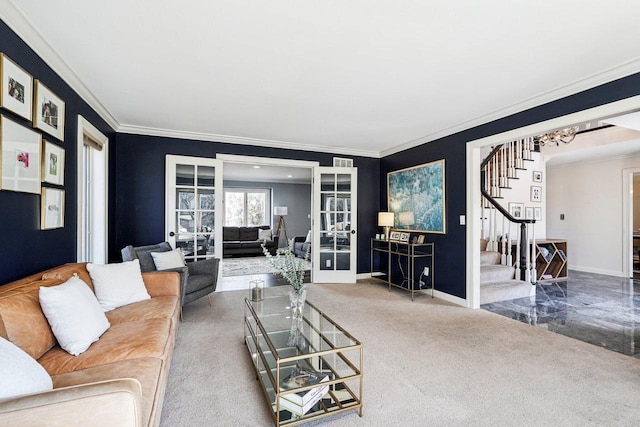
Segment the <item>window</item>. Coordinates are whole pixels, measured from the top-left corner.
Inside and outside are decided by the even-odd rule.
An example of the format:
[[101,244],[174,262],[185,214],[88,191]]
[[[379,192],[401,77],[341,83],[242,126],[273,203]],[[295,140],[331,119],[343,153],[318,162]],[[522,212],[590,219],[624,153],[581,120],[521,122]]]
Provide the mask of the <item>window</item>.
[[270,194],[270,190],[266,189],[225,189],[225,226],[253,226],[270,225],[271,221],[271,217],[269,216],[271,199]]

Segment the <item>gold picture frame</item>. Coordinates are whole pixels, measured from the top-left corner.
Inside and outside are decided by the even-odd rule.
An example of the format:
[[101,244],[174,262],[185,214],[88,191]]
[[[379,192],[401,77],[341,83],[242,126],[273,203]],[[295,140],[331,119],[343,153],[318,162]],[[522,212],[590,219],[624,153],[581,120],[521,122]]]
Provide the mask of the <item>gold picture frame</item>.
[[409,232],[446,234],[445,165],[445,159],[431,162],[387,173],[387,183],[388,211],[394,213],[394,228]]
[[64,142],[65,116],[65,102],[54,93],[46,87],[43,83],[36,79],[35,84],[33,112],[33,126]]
[[65,152],[64,148],[43,139],[42,174],[42,181],[61,186],[64,185],[65,158]]
[[0,79],[1,83],[0,98],[0,107],[12,112],[27,120],[32,120],[33,102],[33,77],[3,53],[0,53]]
[[43,187],[41,197],[41,230],[64,228],[64,221],[65,209],[64,211],[65,194],[65,190],[48,187]]
[[0,114],[0,189],[12,191],[40,194],[41,190],[41,163],[42,135]]

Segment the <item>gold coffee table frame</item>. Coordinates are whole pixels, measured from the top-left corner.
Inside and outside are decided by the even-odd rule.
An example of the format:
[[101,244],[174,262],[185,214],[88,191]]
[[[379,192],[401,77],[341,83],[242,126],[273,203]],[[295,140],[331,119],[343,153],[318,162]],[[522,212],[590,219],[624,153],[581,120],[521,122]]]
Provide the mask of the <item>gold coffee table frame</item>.
[[[307,300],[301,318],[293,319],[288,296],[267,296],[263,301],[255,302],[245,298],[244,321],[244,341],[248,348],[256,374],[268,403],[276,426],[292,426],[347,411],[356,410],[363,416],[362,396],[363,388],[363,344]],[[307,391],[319,385],[315,385],[286,390],[281,390],[280,383],[298,365],[328,374],[329,378],[322,386],[329,385],[329,390],[319,402],[303,415],[297,415],[281,406],[281,399],[287,399],[287,395]]]

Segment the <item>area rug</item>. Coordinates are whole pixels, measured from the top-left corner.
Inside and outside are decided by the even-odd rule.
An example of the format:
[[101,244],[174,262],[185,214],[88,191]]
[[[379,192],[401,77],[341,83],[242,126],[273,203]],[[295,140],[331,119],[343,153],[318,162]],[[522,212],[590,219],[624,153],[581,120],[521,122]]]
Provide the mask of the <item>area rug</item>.
[[[263,256],[257,256],[255,257],[241,257],[223,258],[221,262],[222,266],[222,277],[241,276],[273,273],[277,270],[272,266],[267,258]],[[306,265],[305,270],[310,270],[311,266],[311,261],[304,261]]]

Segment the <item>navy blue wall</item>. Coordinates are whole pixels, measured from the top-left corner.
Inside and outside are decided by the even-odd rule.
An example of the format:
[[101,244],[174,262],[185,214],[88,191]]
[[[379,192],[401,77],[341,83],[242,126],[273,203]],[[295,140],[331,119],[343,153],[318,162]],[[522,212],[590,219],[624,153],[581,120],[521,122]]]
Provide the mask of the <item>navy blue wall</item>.
[[[113,140],[114,131],[55,73],[4,23],[0,20],[0,51],[59,96],[66,104],[65,132],[64,143],[47,135],[47,139],[65,148],[65,174],[64,178],[65,204],[64,228],[52,230],[40,230],[40,195],[7,191],[0,191],[0,234],[2,241],[0,248],[0,284],[8,282],[43,270],[58,265],[76,260],[77,193],[77,157],[76,150],[77,114],[82,115],[108,137]],[[0,113],[26,127],[31,128],[31,123],[3,109]]]
[[447,235],[428,234],[427,240],[435,242],[435,289],[463,298],[466,294],[465,284],[466,236],[465,227],[459,225],[459,215],[466,213],[466,143],[492,135],[619,100],[640,94],[640,74],[636,74],[541,106],[452,135],[386,157],[381,160],[381,209],[386,211],[387,203],[386,174],[393,171],[440,159],[445,159],[446,175],[446,199]]
[[[334,154],[312,152],[220,143],[128,134],[118,134],[116,138],[115,160],[116,166],[115,174],[116,178],[114,199],[115,213],[115,230],[110,235],[110,261],[120,261],[120,249],[128,244],[141,245],[164,241],[165,155],[170,154],[213,158],[218,154],[229,154],[310,161],[317,161],[322,166],[332,166]],[[380,159],[350,156],[358,170],[358,273],[370,272],[369,238],[377,232],[376,219],[380,203],[378,182],[380,181]]]

